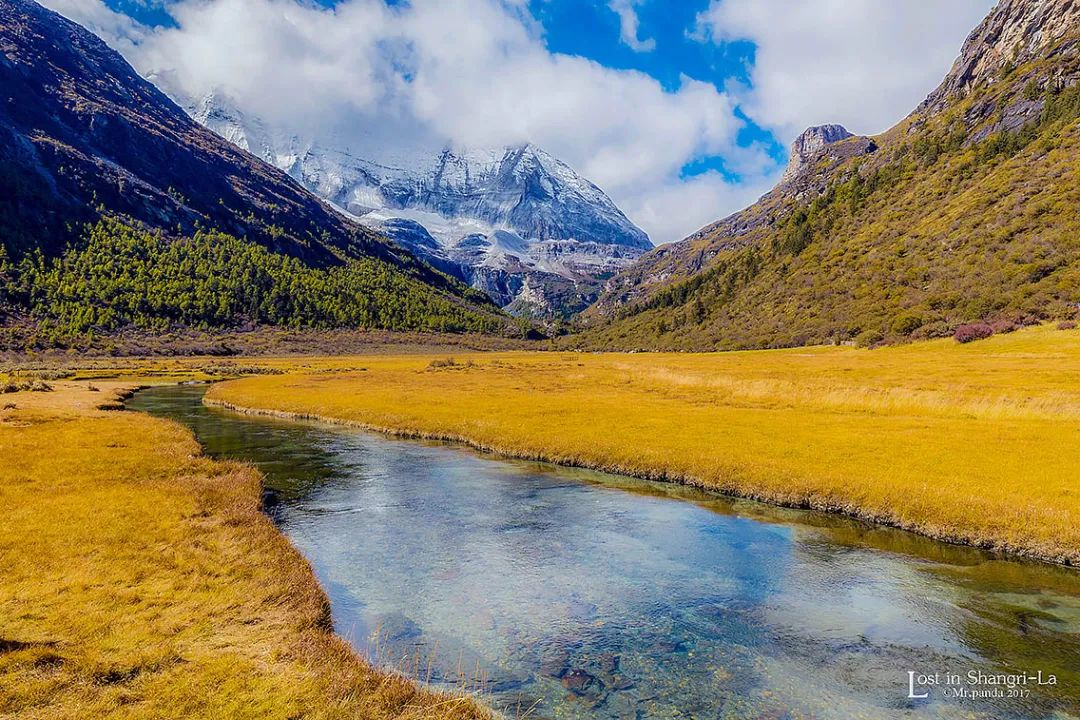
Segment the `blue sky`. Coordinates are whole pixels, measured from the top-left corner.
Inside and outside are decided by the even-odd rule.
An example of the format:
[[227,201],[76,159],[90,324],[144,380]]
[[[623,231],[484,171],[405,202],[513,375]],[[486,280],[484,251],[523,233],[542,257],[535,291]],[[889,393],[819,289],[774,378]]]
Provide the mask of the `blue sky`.
[[103,35],[143,74],[171,85],[165,89],[183,102],[212,92],[228,96],[244,112],[305,139],[351,147],[362,144],[365,129],[380,128],[380,143],[437,142],[464,148],[494,148],[522,142],[535,142],[598,184],[656,243],[676,240],[752,202],[775,183],[785,163],[787,144],[807,126],[836,122],[861,135],[884,131],[917,105],[945,74],[965,37],[991,7],[993,0],[580,0],[318,0],[208,0],[40,0]]
[[[635,50],[620,40],[620,19],[606,2],[583,2],[572,0],[534,0],[529,4],[533,15],[543,26],[546,45],[551,51],[586,57],[608,67],[640,71],[656,78],[667,91],[677,91],[684,76],[711,83],[722,91],[732,80],[752,88],[751,68],[754,62],[755,44],[745,40],[719,43],[706,43],[688,36],[699,14],[709,8],[708,0],[642,3],[635,8],[640,24],[639,36],[654,41],[654,49],[644,52]],[[738,115],[745,123],[736,141],[743,148],[759,142],[779,165],[786,161],[786,149],[770,131],[761,128],[743,114]],[[733,181],[739,181],[738,173],[727,170],[722,155],[701,155],[684,164],[681,173],[685,177],[716,169]]]
[[[745,41],[716,46],[694,41],[687,37],[687,29],[693,28],[698,14],[709,6],[709,0],[689,0],[643,3],[636,7],[644,35],[656,41],[656,52],[637,52],[621,42],[619,17],[604,0],[532,0],[528,5],[531,15],[543,25],[545,43],[552,51],[590,58],[608,67],[639,70],[656,78],[668,89],[676,89],[683,74],[716,82],[721,86],[728,77],[749,82],[748,66],[753,63],[754,43]],[[106,5],[147,25],[174,25],[164,0],[106,0]],[[316,0],[322,7],[334,7],[336,0]],[[405,4],[404,0],[386,0],[391,5]]]
[[[531,0],[528,4],[529,13],[542,28],[542,41],[551,52],[583,57],[609,68],[642,72],[657,80],[666,91],[676,92],[685,77],[713,84],[721,92],[731,80],[752,87],[750,71],[754,61],[755,44],[745,40],[709,44],[689,37],[699,14],[709,8],[710,0],[657,1],[632,3],[640,24],[640,36],[649,40],[653,49],[645,52],[632,49],[620,38],[620,17],[606,0]],[[786,147],[773,133],[760,127],[742,112],[736,111],[743,124],[735,140],[739,147],[757,146],[767,152],[778,168],[786,162]],[[164,0],[106,0],[106,5],[146,25],[175,26]],[[682,165],[679,172],[681,177],[690,177],[712,171],[720,172],[726,180],[738,184],[741,175],[729,167],[720,154],[698,154]],[[310,0],[323,7],[334,8],[338,0]],[[390,6],[407,4],[406,0],[386,0]]]

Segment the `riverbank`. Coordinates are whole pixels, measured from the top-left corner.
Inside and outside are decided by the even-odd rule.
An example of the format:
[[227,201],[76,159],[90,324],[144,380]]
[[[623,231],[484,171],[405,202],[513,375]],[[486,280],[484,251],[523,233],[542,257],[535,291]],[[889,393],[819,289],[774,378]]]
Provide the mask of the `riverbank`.
[[249,466],[206,459],[191,434],[178,424],[139,414],[110,410],[133,384],[129,381],[51,382],[52,391],[7,393],[0,414],[0,498],[6,517],[0,528],[0,706],[0,716],[26,718],[84,717],[179,718],[203,717],[318,718],[483,718],[491,715],[468,698],[446,696],[423,690],[404,678],[372,669],[332,630],[327,599],[307,563],[260,510],[261,476]]
[[499,454],[691,484],[777,504],[837,512],[917,532],[937,539],[1066,564],[1080,563],[1080,455],[1074,451],[1080,441],[1080,333],[1042,327],[963,346],[947,340],[870,351],[851,348],[823,348],[696,355],[525,353],[342,358],[313,372],[250,377],[213,386],[206,401],[248,412],[342,422],[399,435],[456,441]]

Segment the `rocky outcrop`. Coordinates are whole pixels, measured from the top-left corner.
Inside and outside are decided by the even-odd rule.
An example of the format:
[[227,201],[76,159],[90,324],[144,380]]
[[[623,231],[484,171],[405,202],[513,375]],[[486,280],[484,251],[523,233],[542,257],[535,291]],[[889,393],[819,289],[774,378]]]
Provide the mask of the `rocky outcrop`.
[[835,124],[827,124],[809,128],[799,135],[792,144],[787,168],[781,179],[781,184],[789,182],[795,178],[818,153],[825,146],[853,136],[848,130],[841,125]]
[[1080,2],[1076,0],[1002,0],[968,37],[958,57],[944,80],[926,99],[920,109],[934,112],[944,108],[951,100],[966,96],[974,89],[998,82],[1007,71],[1043,55],[1048,48],[1061,40],[1080,25]]

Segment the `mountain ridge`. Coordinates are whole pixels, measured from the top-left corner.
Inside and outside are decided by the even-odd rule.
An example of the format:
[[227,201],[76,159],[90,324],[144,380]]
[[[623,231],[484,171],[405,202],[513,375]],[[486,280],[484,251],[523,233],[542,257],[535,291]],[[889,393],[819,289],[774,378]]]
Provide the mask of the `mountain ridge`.
[[[1069,317],[1075,312],[1080,264],[1077,167],[1080,103],[1080,10],[1072,0],[1002,1],[970,35],[955,63],[937,88],[898,125],[872,138],[854,136],[823,145],[813,159],[754,204],[673,245],[654,250],[608,281],[598,302],[584,314],[584,345],[694,350],[785,346],[827,342],[873,343],[946,335],[962,323],[985,321],[1007,326],[1054,317]],[[1006,57],[998,49],[1003,37],[1019,49]]]
[[[106,205],[151,224],[178,224],[191,231],[199,221],[210,222],[222,229],[252,235],[281,250],[327,262],[333,259],[330,248],[308,247],[315,231],[300,224],[318,224],[333,234],[338,249],[355,248],[384,251],[375,234],[337,221],[286,177],[245,155],[223,146],[192,123],[167,96],[142,79],[100,39],[57,14],[27,0],[6,0],[0,7],[0,22],[5,30],[1,69],[7,97],[2,109],[4,123],[3,150],[26,170],[23,177],[37,177],[74,213],[90,194]],[[228,209],[229,203],[244,204],[245,199],[271,211],[275,201],[288,208],[272,214],[271,221],[286,223],[286,237],[273,239],[262,223],[245,223],[239,213]],[[167,192],[182,174],[202,178],[198,198]],[[6,216],[20,212],[15,199],[29,195],[9,186]],[[213,171],[215,163],[225,161],[237,170],[230,174]],[[149,144],[134,141],[145,137],[154,144],[142,154],[131,149]],[[260,183],[274,183],[274,191],[263,188]],[[181,147],[195,148],[190,154],[179,151]],[[125,194],[125,183],[136,189]]]

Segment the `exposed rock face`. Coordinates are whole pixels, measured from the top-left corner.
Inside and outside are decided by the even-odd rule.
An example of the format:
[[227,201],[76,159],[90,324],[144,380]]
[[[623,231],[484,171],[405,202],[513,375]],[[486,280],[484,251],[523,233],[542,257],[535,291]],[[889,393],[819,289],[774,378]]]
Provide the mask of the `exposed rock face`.
[[780,183],[786,183],[794,179],[807,164],[825,146],[853,136],[846,128],[837,124],[828,124],[809,128],[799,135],[792,144],[788,165]]
[[934,111],[941,109],[952,99],[966,95],[976,87],[997,82],[1006,68],[1020,65],[1041,55],[1045,49],[1062,39],[1080,24],[1080,3],[1076,0],[1002,0],[968,37],[958,58],[941,84],[924,102],[922,108]]

